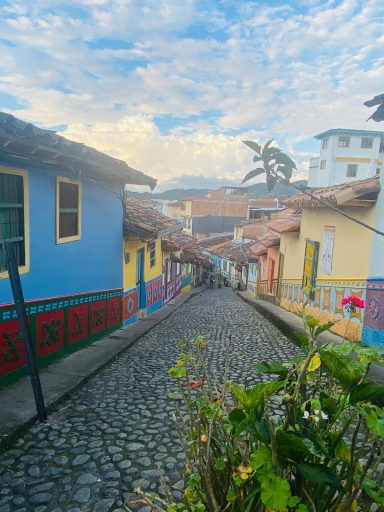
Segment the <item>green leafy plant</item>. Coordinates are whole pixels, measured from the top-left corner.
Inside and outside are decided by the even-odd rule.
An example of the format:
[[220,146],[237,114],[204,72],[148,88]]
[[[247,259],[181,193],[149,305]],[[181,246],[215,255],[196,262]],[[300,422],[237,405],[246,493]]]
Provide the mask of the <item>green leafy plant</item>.
[[[353,511],[367,512],[374,503],[378,510],[384,510],[383,460],[384,410],[375,400],[384,396],[384,387],[370,382],[367,378],[371,362],[381,360],[383,351],[350,343],[320,345],[316,340],[317,336],[331,327],[332,323],[320,324],[318,320],[305,314],[305,307],[302,315],[307,334],[302,339],[303,356],[285,364],[274,361],[262,362],[254,365],[254,371],[268,380],[249,387],[236,384],[228,379],[229,356],[220,381],[210,375],[206,366],[207,339],[201,337],[180,344],[181,352],[176,364],[168,371],[177,384],[177,391],[171,395],[175,403],[177,414],[177,432],[186,457],[184,498],[176,502],[169,492],[166,500],[160,502],[147,497],[146,504],[152,506],[154,510],[208,512],[230,511],[237,512],[346,512]],[[229,355],[231,339],[225,348]],[[272,414],[272,406],[280,408]]]

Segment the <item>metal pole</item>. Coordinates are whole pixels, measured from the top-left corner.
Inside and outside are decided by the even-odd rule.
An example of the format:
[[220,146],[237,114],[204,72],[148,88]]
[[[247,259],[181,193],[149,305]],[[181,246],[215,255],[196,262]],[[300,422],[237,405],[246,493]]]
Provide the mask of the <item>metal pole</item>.
[[29,328],[24,299],[18,268],[13,247],[10,242],[5,242],[5,246],[6,264],[8,271],[13,296],[17,312],[17,315],[23,342],[27,357],[28,368],[37,410],[37,414],[40,421],[45,421],[47,417],[41,385],[37,366],[35,352],[33,346]]

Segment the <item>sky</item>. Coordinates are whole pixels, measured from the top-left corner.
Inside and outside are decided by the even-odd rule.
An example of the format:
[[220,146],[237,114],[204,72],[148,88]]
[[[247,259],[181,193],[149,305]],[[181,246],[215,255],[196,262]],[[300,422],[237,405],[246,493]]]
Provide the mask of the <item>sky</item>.
[[380,124],[365,120],[374,112],[363,105],[364,101],[384,91],[384,2],[380,0],[302,0],[298,1],[176,0],[0,0],[0,110],[42,127],[56,130],[59,134],[124,160],[131,166],[158,179],[157,191],[173,188],[213,188],[225,185],[239,186],[244,175],[253,168],[253,153],[240,141],[254,140],[264,143],[271,138],[297,162],[296,179],[306,178],[309,158],[319,153],[319,143],[313,136],[330,128],[381,130]]

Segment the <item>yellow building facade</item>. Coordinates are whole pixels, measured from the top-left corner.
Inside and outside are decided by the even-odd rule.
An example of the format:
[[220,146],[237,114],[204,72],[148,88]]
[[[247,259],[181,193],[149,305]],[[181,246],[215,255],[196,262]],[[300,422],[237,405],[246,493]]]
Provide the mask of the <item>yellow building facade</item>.
[[[348,326],[349,317],[341,304],[342,299],[351,294],[364,299],[369,271],[373,232],[325,207],[303,208],[300,232],[282,234],[280,242],[281,263],[283,267],[280,271],[281,280],[280,287],[281,291],[280,304],[284,308],[296,313],[300,311],[306,298],[303,288],[312,282],[314,288],[313,297],[306,309],[307,314],[311,314],[322,322],[337,321],[331,330],[354,341],[361,341],[363,314],[360,310],[351,315],[351,321]],[[368,203],[366,207],[343,208],[345,212],[370,225],[375,225],[375,206]]]
[[161,307],[163,303],[163,256],[161,246],[161,239],[158,238],[152,241],[146,241],[125,239],[123,250],[123,277],[124,287],[123,310],[123,325],[127,325],[137,320],[139,316],[144,316]]

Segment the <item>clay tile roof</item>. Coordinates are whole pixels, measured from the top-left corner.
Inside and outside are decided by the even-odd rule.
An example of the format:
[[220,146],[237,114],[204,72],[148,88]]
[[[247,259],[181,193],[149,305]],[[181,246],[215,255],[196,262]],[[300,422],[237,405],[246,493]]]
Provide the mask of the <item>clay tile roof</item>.
[[233,239],[233,235],[231,234],[229,235],[224,235],[212,237],[208,237],[197,241],[197,245],[202,248],[209,249],[218,245],[220,245]]
[[[366,202],[375,201],[380,190],[380,183],[379,176],[374,176],[369,178],[321,188],[313,188],[309,190],[315,197],[313,198],[304,193],[293,196],[286,200],[286,205],[294,207],[320,207],[323,205],[315,199],[318,198],[326,201],[334,206],[346,206],[353,205],[353,200],[359,199]],[[364,203],[359,205],[364,206]]]
[[223,244],[222,244],[216,248],[213,252],[220,256],[240,264],[248,263],[248,258],[247,254],[248,248],[255,242],[241,242],[237,240],[231,240]]
[[297,232],[300,230],[301,218],[300,216],[290,216],[288,217],[284,217],[278,218],[274,220],[269,221],[267,224],[267,228],[278,233]]
[[269,230],[264,236],[260,238],[250,247],[250,251],[249,256],[250,258],[259,256],[267,252],[268,248],[279,245],[280,241],[280,237],[275,233]]
[[124,228],[124,236],[133,236],[145,239],[165,235],[178,230],[182,231],[182,225],[172,218],[168,217],[149,206],[145,206],[141,200],[129,197],[125,203]]
[[106,183],[114,181],[123,184],[148,185],[152,190],[156,185],[156,179],[146,175],[141,172],[130,167],[123,161],[100,152],[83,144],[71,141],[49,130],[39,128],[30,123],[25,122],[9,114],[0,112],[0,162],[26,163],[52,168],[57,167],[88,176],[98,181]]
[[196,238],[192,236],[176,231],[177,232],[173,232],[169,235],[169,239],[172,244],[176,246],[180,249],[186,249],[184,248],[192,249],[196,244]]

